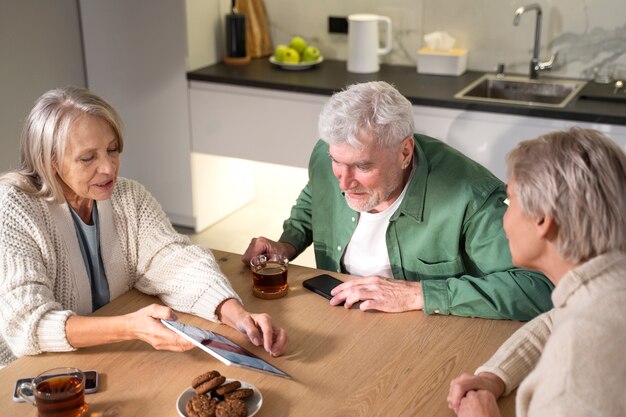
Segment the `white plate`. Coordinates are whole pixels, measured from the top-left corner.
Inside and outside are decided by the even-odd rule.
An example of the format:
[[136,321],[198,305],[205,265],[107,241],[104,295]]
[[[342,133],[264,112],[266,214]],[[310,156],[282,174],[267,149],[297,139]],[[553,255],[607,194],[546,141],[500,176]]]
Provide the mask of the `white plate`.
[[324,60],[322,56],[319,57],[317,61],[311,62],[289,63],[281,62],[274,60],[274,56],[270,56],[269,61],[273,64],[283,69],[288,70],[304,70],[309,69],[315,66],[320,64]]
[[[262,406],[263,399],[260,391],[255,386],[244,381],[239,380],[241,383],[241,388],[249,388],[253,390],[253,396],[243,399],[248,409],[248,417],[254,416]],[[182,417],[188,417],[185,408],[186,404],[195,393],[195,389],[190,387],[183,391],[179,396],[176,403],[178,414]],[[233,382],[236,379],[227,378],[225,383]]]

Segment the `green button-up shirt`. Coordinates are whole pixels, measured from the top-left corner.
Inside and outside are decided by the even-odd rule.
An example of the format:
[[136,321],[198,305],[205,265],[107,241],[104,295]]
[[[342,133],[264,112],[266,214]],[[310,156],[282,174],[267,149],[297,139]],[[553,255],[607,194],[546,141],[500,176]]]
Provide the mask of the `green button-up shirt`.
[[[520,320],[528,320],[552,307],[550,295],[554,285],[542,274],[513,267],[507,240],[501,223],[506,207],[503,201],[506,197],[503,183],[482,166],[440,141],[423,135],[415,135],[415,151],[416,171],[400,206],[391,218],[386,233],[386,245],[394,279],[421,282],[426,313]],[[284,230],[279,240],[293,245],[298,255],[313,242],[317,268],[342,272],[341,259],[358,223],[359,213],[348,206],[332,170],[327,143],[319,140],[313,151],[309,165],[309,180],[292,208],[290,218],[284,222]]]

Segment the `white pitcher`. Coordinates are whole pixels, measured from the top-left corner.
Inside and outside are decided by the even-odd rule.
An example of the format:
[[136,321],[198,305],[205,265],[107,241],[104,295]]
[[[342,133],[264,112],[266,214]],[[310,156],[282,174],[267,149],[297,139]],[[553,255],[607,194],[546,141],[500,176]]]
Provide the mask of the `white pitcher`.
[[[354,14],[348,16],[348,50],[347,71],[355,73],[371,73],[379,71],[379,56],[389,53],[392,47],[392,30],[391,21],[388,17],[371,14]],[[386,34],[385,39],[385,47],[380,49],[379,40],[379,23],[381,23],[385,29]]]

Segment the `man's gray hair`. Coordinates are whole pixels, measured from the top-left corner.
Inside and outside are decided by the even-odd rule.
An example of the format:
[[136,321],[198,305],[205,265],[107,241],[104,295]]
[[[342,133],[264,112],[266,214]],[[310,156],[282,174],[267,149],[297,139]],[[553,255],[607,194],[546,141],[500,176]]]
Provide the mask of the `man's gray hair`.
[[515,178],[516,193],[521,209],[527,216],[538,218],[544,215],[552,216],[558,226],[557,250],[564,259],[576,263],[583,262],[601,254],[615,250],[626,251],[626,155],[620,147],[599,131],[574,127],[568,130],[548,133],[533,140],[521,142],[507,157],[509,177]]
[[371,135],[380,147],[391,147],[398,144],[405,138],[414,134],[414,124],[412,104],[390,84],[380,81],[371,82],[351,85],[346,89],[333,95],[325,105],[320,114],[318,126],[320,139],[332,144],[347,144],[354,147],[362,147],[360,138],[367,135]]
[[36,100],[35,104],[25,122],[22,132],[20,146],[20,166],[18,170],[6,173],[0,177],[0,185],[7,185],[12,186],[30,195],[59,203],[65,202],[65,198],[61,184],[57,177],[54,165],[60,165],[65,151],[67,138],[70,128],[77,119],[84,115],[88,115],[100,118],[109,124],[117,138],[119,152],[123,151],[122,123],[118,114],[110,104],[87,89],[71,86],[48,91]]

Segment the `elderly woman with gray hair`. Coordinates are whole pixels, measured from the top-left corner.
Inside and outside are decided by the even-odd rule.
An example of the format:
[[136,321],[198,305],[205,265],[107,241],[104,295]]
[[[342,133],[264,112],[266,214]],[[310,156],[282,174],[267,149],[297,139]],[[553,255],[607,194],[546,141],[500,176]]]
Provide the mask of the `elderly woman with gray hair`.
[[626,416],[626,257],[626,155],[618,146],[600,132],[577,128],[550,133],[533,140],[522,142],[508,156],[509,181],[507,191],[510,205],[504,217],[504,226],[515,265],[541,271],[556,285],[552,298],[555,307],[523,326],[473,375],[464,374],[452,381],[448,398],[449,406],[460,416],[500,416],[496,399],[518,387],[516,400],[517,416]]
[[[21,139],[20,169],[0,175],[0,346],[0,367],[20,356],[52,351],[68,351],[83,347],[134,339],[144,340],[155,348],[178,351],[191,349],[193,345],[161,324],[159,319],[175,319],[174,309],[224,323],[244,333],[256,345],[261,345],[274,357],[285,351],[287,341],[285,331],[274,324],[267,314],[248,313],[210,252],[191,243],[189,239],[174,230],[157,202],[139,183],[118,177],[123,142],[121,121],[116,111],[104,100],[85,89],[70,87],[49,91],[38,99],[26,120]],[[159,297],[167,306],[154,304],[124,316],[96,317],[88,315],[132,288]]]

